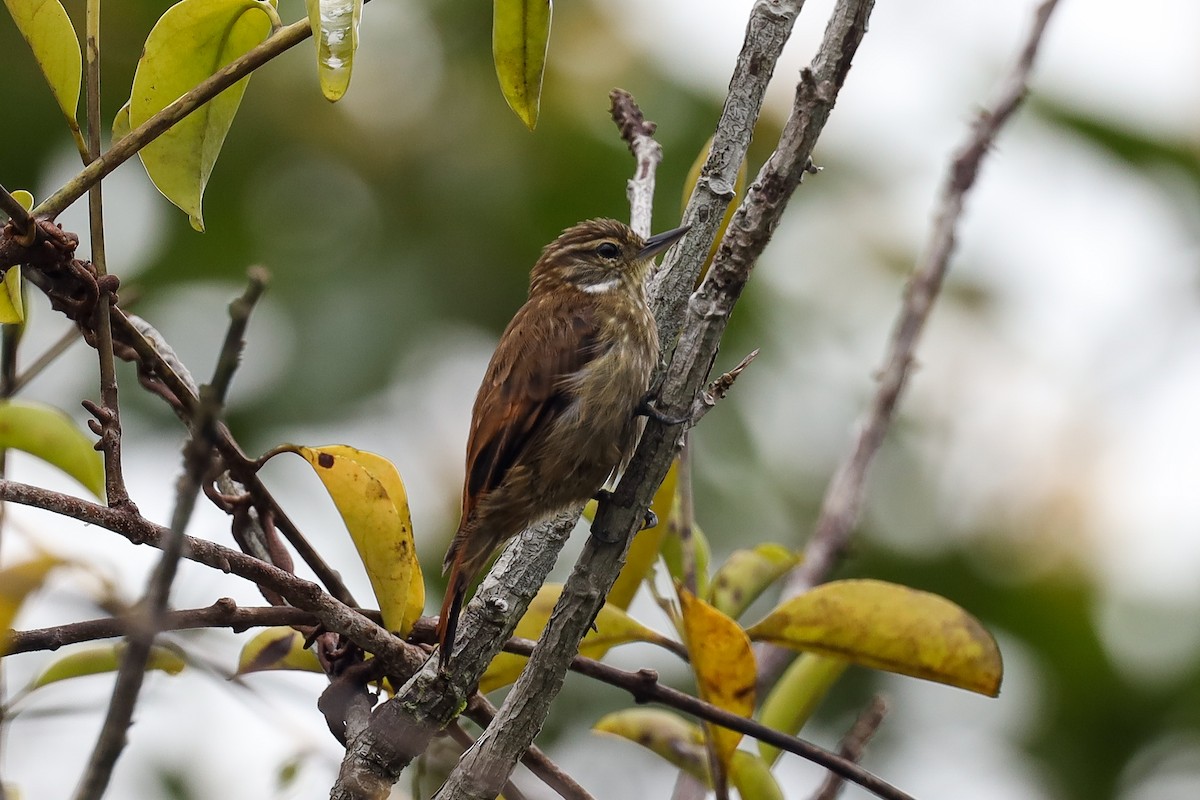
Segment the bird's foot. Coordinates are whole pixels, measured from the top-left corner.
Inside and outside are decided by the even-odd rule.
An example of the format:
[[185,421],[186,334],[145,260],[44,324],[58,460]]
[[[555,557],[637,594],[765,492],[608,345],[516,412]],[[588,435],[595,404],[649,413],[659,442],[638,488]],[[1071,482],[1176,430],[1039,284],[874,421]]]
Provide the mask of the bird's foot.
[[691,420],[690,412],[680,416],[673,416],[661,410],[655,405],[653,393],[648,393],[639,403],[634,412],[634,416],[645,416],[664,424],[673,426],[681,425]]

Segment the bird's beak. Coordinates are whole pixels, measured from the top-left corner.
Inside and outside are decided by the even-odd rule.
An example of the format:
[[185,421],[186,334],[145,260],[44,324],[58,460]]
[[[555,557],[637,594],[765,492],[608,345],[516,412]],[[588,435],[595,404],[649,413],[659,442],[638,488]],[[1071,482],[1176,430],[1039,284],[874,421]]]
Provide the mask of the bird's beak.
[[690,229],[691,225],[685,225],[678,228],[654,235],[647,239],[644,246],[637,256],[638,261],[649,259],[663,252],[680,239]]

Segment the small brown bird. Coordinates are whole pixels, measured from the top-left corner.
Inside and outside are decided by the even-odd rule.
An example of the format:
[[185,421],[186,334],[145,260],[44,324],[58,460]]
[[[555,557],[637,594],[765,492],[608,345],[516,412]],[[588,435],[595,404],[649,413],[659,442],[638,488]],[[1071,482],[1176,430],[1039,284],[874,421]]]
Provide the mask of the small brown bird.
[[639,430],[636,417],[660,354],[656,323],[647,303],[644,283],[654,257],[678,241],[689,228],[679,228],[644,239],[623,223],[609,219],[595,219],[572,226],[546,247],[531,271],[529,298],[507,326],[489,364],[475,402],[468,441],[461,521],[444,560],[443,572],[449,571],[449,582],[438,623],[439,665],[444,669],[453,647],[457,621],[468,585],[500,545],[529,526],[594,496],[631,455]]

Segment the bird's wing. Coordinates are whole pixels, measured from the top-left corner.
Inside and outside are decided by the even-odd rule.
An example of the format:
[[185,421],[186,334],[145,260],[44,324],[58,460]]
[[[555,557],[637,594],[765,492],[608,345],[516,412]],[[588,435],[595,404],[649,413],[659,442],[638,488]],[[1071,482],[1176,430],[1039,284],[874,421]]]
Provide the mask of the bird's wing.
[[507,473],[538,433],[549,428],[570,402],[563,379],[579,371],[600,354],[596,313],[589,307],[572,309],[566,314],[553,296],[530,299],[515,315],[491,360],[476,401],[468,444],[463,503],[463,521],[467,520],[480,498],[501,485]]

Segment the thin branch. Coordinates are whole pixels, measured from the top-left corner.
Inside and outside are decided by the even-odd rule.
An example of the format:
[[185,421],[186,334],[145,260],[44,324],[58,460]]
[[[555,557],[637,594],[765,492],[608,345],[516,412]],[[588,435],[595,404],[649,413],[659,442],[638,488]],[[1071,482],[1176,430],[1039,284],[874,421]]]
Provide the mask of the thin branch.
[[36,233],[36,222],[30,213],[0,184],[0,211],[9,216],[20,240],[26,245],[31,244]]
[[658,125],[645,119],[643,112],[628,92],[620,88],[610,91],[611,115],[636,162],[634,175],[627,183],[627,196],[630,207],[631,227],[644,238],[651,234],[653,201],[657,168],[662,159],[662,147],[653,137]]
[[10,393],[15,396],[31,381],[47,368],[75,343],[80,340],[79,330],[71,326],[62,336],[20,373],[13,378],[10,388]]
[[[784,590],[785,598],[800,594],[823,580],[840,558],[860,517],[867,471],[886,434],[914,359],[914,352],[946,274],[966,196],[974,184],[982,162],[999,133],[1024,98],[1037,51],[1057,0],[1046,0],[1037,8],[1035,19],[1019,55],[996,100],[977,117],[965,142],[956,150],[944,178],[933,226],[923,256],[909,281],[902,306],[888,344],[884,367],[879,374],[879,384],[854,443],[839,466],[827,489],[813,535],[809,540],[802,563],[789,575]],[[771,657],[770,666],[777,672],[787,660],[786,652]],[[760,664],[760,673],[768,673]]]
[[[349,607],[330,596],[318,585],[248,555],[204,539],[187,536],[183,538],[184,557],[190,560],[269,588],[283,596],[291,605],[312,613],[326,629],[343,634],[361,648],[375,655],[390,675],[409,675],[424,664],[428,654],[426,650],[407,643],[396,637],[356,609]],[[169,530],[132,513],[125,513],[72,496],[9,480],[0,480],[0,499],[38,508],[103,528],[122,535],[132,543],[163,549],[170,534]]]
[[[238,633],[254,627],[285,626],[309,626],[317,624],[318,620],[311,612],[288,606],[239,607],[232,598],[221,598],[208,607],[165,612],[160,621],[160,631],[171,631],[195,629],[229,628]],[[8,644],[3,656],[36,651],[54,651],[66,645],[128,635],[135,624],[125,617],[106,617],[45,628],[10,632],[8,636]]]
[[[862,711],[854,724],[839,745],[839,755],[853,762],[858,762],[862,759],[867,745],[881,726],[888,711],[888,704],[882,696],[875,695],[869,705]],[[831,771],[811,800],[836,800],[845,784],[845,779]]]

